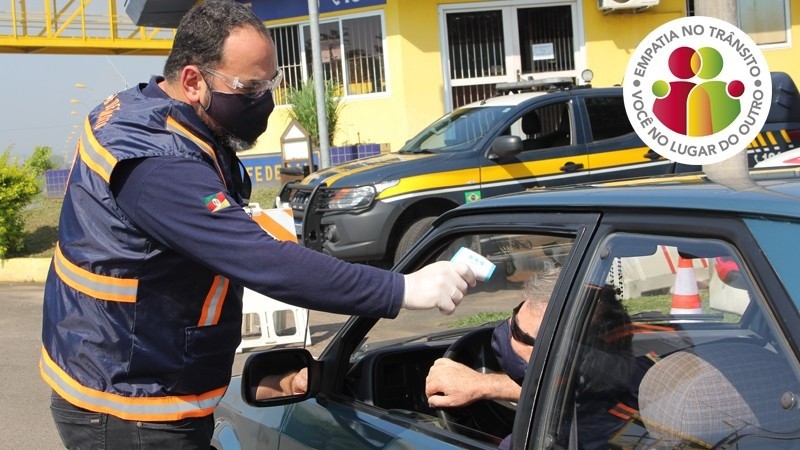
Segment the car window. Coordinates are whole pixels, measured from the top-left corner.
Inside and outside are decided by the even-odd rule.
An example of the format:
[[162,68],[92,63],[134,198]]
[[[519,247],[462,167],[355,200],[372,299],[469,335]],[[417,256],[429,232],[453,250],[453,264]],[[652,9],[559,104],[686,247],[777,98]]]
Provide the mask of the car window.
[[558,356],[549,379],[552,394],[547,400],[547,439],[577,448],[726,448],[730,443],[742,448],[766,448],[800,427],[800,415],[795,400],[800,391],[800,379],[797,362],[781,334],[752,277],[751,270],[735,248],[722,241],[620,233],[611,235],[603,243],[585,278],[577,284],[578,306],[567,317],[569,332],[559,342]]
[[505,119],[504,115],[511,109],[506,106],[496,106],[492,107],[466,107],[458,109],[438,120],[423,130],[403,146],[399,151],[407,153],[445,150],[463,150],[469,147],[487,133],[497,122]]
[[610,97],[586,97],[584,101],[586,107],[592,135],[592,141],[598,141],[612,138],[624,135],[633,132],[633,128],[628,118],[626,113],[622,96],[614,96]]
[[744,220],[758,242],[760,247],[769,259],[771,264],[789,293],[791,298],[795,300],[795,306],[800,312],[800,279],[797,275],[796,262],[796,245],[787,245],[787,243],[796,242],[798,222],[782,222],[759,218],[748,218]]
[[560,103],[550,104],[528,111],[512,124],[505,133],[520,137],[523,143],[523,150],[526,151],[567,145],[571,144],[571,126],[569,110],[569,105],[566,101]]
[[[414,417],[417,423],[449,429],[493,445],[510,433],[514,414],[513,408],[507,411],[505,422],[486,424],[467,420],[458,422],[457,431],[437,421],[437,411],[429,406],[425,393],[425,379],[433,362],[444,355],[448,348],[461,337],[474,330],[488,330],[487,339],[473,349],[486,357],[479,371],[500,371],[490,347],[491,333],[494,327],[510,317],[513,309],[521,302],[526,281],[541,274],[561,267],[573,247],[574,236],[542,234],[483,233],[456,236],[442,243],[425,261],[449,260],[462,248],[466,247],[488,258],[496,267],[488,281],[479,281],[475,288],[470,289],[455,312],[449,316],[430,311],[414,311],[402,310],[395,319],[382,319],[375,324],[351,357],[351,367],[348,373],[345,392],[355,400],[387,410],[402,411],[405,417]],[[541,288],[541,295],[548,299],[554,287],[554,283]]]

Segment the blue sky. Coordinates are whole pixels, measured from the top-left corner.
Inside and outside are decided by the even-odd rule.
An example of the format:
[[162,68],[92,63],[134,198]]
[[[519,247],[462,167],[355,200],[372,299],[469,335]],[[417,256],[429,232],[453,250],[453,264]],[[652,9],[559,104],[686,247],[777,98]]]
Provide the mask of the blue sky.
[[[76,136],[70,133],[81,131],[75,125],[80,125],[87,112],[109,94],[125,89],[126,83],[131,86],[148,80],[150,75],[162,73],[165,56],[129,56],[0,54],[0,152],[12,146],[11,154],[22,159],[28,157],[37,146],[51,146],[54,162],[61,164],[65,158],[71,158]],[[82,89],[75,87],[76,82],[87,86]]]

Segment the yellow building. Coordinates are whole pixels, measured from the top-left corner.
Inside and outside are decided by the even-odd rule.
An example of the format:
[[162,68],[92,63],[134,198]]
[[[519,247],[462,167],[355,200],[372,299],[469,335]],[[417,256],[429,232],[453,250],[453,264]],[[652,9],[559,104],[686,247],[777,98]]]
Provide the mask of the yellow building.
[[[583,70],[593,70],[593,86],[619,85],[629,58],[638,43],[654,28],[673,19],[694,14],[695,3],[705,5],[723,3],[717,0],[319,0],[322,60],[327,79],[335,79],[344,106],[333,145],[368,143],[395,150],[430,122],[458,106],[493,95],[496,84],[531,78],[568,77],[578,81]],[[173,0],[166,12],[163,0],[125,0],[125,18],[119,0],[106,2],[65,2],[8,2],[0,6],[0,52],[76,54],[168,54],[177,21],[196,0]],[[250,155],[281,153],[280,141],[290,122],[285,103],[286,87],[299,87],[311,74],[311,50],[307,0],[238,0],[249,4],[272,30],[278,49],[279,63],[285,72],[285,88],[275,95],[280,104],[270,120],[270,127]],[[800,20],[800,0],[737,0],[738,25],[760,45],[771,71],[786,71],[800,83],[799,54],[793,44]],[[266,176],[258,182],[275,182],[273,165]],[[108,9],[96,16],[91,8],[104,9]],[[611,9],[614,4],[623,5],[623,9]]]
[[[530,78],[569,77],[579,81],[582,70],[590,69],[594,72],[593,86],[620,85],[629,56],[640,41],[658,25],[694,12],[693,0],[505,0],[483,1],[447,0],[320,0],[320,29],[322,56],[326,78],[336,78],[344,106],[333,145],[386,142],[393,151],[436,118],[462,104],[493,95],[495,84]],[[798,30],[800,0],[738,0],[739,26],[760,44],[771,71],[786,71],[799,81],[800,74],[796,62],[800,54],[792,45]],[[310,37],[305,0],[251,0],[253,8],[272,30],[288,85],[297,86],[311,74]],[[254,153],[280,151],[280,138],[290,121],[285,107],[278,107],[271,118],[269,130],[259,141]],[[600,10],[617,3],[627,8]]]

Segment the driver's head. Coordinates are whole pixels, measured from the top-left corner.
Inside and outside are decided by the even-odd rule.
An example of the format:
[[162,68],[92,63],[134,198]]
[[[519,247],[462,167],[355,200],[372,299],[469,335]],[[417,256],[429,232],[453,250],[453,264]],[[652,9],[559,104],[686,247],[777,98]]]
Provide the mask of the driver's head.
[[534,274],[525,282],[523,290],[523,301],[513,310],[511,318],[498,325],[493,332],[492,341],[492,348],[503,371],[519,384],[521,384],[535,344],[535,339],[543,318],[551,295],[561,270],[560,266],[555,265]]

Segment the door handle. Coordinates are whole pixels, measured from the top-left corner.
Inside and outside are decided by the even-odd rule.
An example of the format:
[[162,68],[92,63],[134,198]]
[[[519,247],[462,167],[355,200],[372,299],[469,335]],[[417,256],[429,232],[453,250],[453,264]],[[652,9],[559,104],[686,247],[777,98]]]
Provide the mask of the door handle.
[[561,171],[566,172],[574,172],[583,168],[585,166],[581,163],[579,163],[567,162],[566,164],[561,167],[560,168]]
[[651,149],[650,150],[642,156],[645,158],[647,158],[651,160],[651,161],[655,161],[661,159],[662,157],[660,154]]

